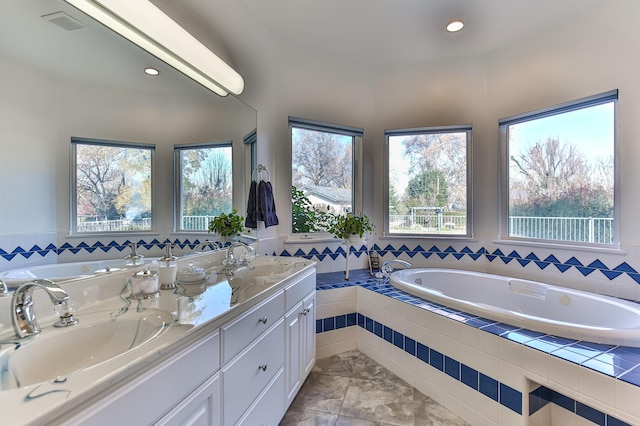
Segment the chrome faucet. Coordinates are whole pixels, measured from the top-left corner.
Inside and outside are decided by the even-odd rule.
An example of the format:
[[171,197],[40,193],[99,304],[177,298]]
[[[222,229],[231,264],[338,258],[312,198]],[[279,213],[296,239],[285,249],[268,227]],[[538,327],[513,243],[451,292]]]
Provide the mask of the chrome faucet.
[[[239,267],[244,266],[250,267],[249,254],[255,252],[255,249],[249,245],[243,242],[238,241],[233,243],[228,247],[227,252],[227,257],[223,260],[223,264],[225,267],[225,276],[234,276],[234,270]],[[234,252],[234,248],[243,247],[246,252],[239,258],[241,259],[236,259]]]
[[15,291],[11,303],[13,324],[17,335],[20,339],[40,333],[41,329],[37,322],[35,314],[32,296],[33,290],[37,287],[42,288],[49,296],[53,304],[60,308],[60,320],[54,324],[54,326],[61,327],[69,326],[77,324],[77,320],[73,316],[68,307],[67,303],[69,299],[69,295],[59,286],[50,280],[44,279],[38,279],[20,285]]
[[10,295],[10,292],[8,287],[4,280],[0,279],[0,297]]
[[397,263],[405,267],[406,268],[411,268],[412,264],[409,262],[399,259],[392,259],[394,260],[390,260],[383,263],[380,269],[384,277],[389,278],[390,274],[391,273],[392,273],[394,269],[392,265]]

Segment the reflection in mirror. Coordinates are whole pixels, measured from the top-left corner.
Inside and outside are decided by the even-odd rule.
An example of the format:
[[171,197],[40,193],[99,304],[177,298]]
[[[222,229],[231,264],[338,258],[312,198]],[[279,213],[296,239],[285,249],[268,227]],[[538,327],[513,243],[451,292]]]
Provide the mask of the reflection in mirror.
[[[28,263],[55,263],[82,260],[87,257],[122,258],[128,251],[129,241],[140,241],[145,255],[162,255],[162,248],[153,241],[206,239],[206,234],[184,237],[175,234],[173,198],[173,146],[184,144],[210,144],[217,141],[232,141],[233,161],[233,207],[242,213],[246,207],[246,197],[251,170],[242,139],[256,128],[256,111],[232,96],[221,98],[125,40],[60,0],[36,0],[22,1],[0,0],[0,64],[3,70],[0,82],[0,138],[3,142],[3,154],[2,207],[0,211],[0,255],[0,270],[14,269]],[[70,150],[72,137],[99,140],[123,141],[155,146],[153,176],[153,225],[150,234],[71,237]],[[142,71],[149,66],[159,70],[158,76],[148,76]]]

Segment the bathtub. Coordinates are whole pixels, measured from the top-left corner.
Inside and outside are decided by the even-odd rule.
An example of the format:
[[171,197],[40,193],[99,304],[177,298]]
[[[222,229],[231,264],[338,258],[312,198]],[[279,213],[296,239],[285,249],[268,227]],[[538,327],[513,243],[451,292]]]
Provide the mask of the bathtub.
[[[101,273],[114,272],[128,267],[124,258],[109,260],[77,262],[44,265],[20,268],[0,272],[0,278],[10,287],[16,287],[25,282],[40,278],[49,279],[55,282],[67,281],[67,280],[85,277]],[[146,265],[159,258],[144,258]]]
[[602,295],[531,281],[490,274],[448,269],[415,268],[396,271],[389,276],[391,285],[415,296],[471,314],[519,327],[561,337],[604,344],[640,347],[640,304]]

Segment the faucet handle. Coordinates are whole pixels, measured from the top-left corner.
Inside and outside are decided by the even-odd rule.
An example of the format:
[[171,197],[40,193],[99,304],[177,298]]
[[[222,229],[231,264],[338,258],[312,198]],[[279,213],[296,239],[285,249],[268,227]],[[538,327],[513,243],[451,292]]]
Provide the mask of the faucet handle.
[[56,322],[54,323],[54,327],[67,327],[79,324],[78,321],[74,316],[77,311],[77,305],[76,303],[65,300],[59,304],[54,306],[54,312],[61,318]]

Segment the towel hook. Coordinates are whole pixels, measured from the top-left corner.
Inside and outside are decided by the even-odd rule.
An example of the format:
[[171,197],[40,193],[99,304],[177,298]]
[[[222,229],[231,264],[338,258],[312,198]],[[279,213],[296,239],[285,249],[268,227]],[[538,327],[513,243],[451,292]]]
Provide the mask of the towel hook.
[[262,174],[264,172],[265,172],[267,177],[266,181],[270,181],[270,177],[268,169],[264,166],[260,164],[259,163],[256,169],[257,173],[257,174],[261,180],[264,180]]

